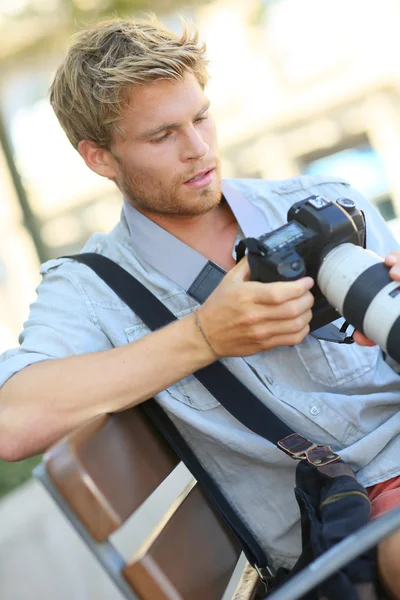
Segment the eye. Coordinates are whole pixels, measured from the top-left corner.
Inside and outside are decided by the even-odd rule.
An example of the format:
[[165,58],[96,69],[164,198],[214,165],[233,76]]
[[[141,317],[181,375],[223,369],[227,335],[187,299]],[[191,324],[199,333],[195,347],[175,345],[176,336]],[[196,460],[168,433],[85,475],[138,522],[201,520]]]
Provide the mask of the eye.
[[170,133],[171,132],[166,132],[165,134],[157,138],[152,139],[151,142],[155,144],[160,143],[167,139],[169,137]]
[[203,114],[203,115],[195,119],[195,122],[199,122],[204,121],[208,118],[208,114]]

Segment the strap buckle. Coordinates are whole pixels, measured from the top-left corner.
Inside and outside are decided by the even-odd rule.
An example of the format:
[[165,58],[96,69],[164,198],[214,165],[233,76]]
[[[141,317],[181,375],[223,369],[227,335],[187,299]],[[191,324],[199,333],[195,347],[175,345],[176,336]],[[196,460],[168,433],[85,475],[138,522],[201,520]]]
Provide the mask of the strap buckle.
[[[256,564],[254,564],[253,567],[256,571],[260,580],[264,586],[266,593],[269,589],[270,583],[273,579],[273,574],[269,567],[268,566],[261,568]],[[262,572],[266,570],[266,573]]]
[[320,467],[338,461],[342,458],[337,454],[327,445],[317,445],[306,438],[296,433],[293,433],[277,442],[278,447],[294,459],[299,460],[305,460],[310,464],[316,467]]

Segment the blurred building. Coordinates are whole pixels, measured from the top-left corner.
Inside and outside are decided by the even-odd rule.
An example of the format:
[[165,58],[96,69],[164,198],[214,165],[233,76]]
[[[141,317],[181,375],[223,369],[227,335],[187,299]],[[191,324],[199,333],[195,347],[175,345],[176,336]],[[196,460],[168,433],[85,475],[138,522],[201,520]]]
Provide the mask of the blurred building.
[[[370,199],[395,229],[400,207],[400,176],[398,166],[400,143],[400,81],[399,40],[396,34],[400,20],[400,4],[395,0],[372,1],[367,3],[360,0],[276,0],[263,3],[265,11],[253,27],[242,28],[242,23],[251,20],[254,7],[251,2],[235,3],[221,2],[219,10],[209,9],[209,21],[206,29],[212,54],[214,73],[211,90],[218,108],[221,143],[229,173],[240,176],[251,176],[279,179],[303,173],[333,174],[347,179]],[[224,29],[223,45],[219,34]]]
[[[275,0],[218,0],[189,11],[207,42],[211,75],[208,91],[219,128],[225,176],[284,178],[303,173],[339,174],[360,189],[377,207],[396,232],[399,226],[400,206],[400,173],[397,162],[400,151],[400,42],[397,32],[400,21],[400,3],[395,0]],[[42,254],[51,257],[78,250],[93,230],[108,231],[119,218],[120,197],[113,185],[90,172],[66,139],[48,104],[47,91],[56,67],[65,52],[65,34],[61,14],[53,11],[59,0],[35,1],[43,7],[40,29],[24,18],[20,26],[25,36],[13,34],[11,26],[0,45],[0,105],[15,158],[33,213],[36,231],[43,243]],[[0,344],[5,347],[14,339],[26,315],[37,273],[38,257],[23,225],[23,215],[4,161],[0,155],[1,231],[0,246]],[[35,53],[21,54],[30,39],[38,35],[40,31],[46,43],[38,41]],[[23,1],[0,0],[10,11]],[[178,27],[178,19],[173,16],[166,20],[171,27]],[[58,43],[49,35],[58,28],[60,32]]]

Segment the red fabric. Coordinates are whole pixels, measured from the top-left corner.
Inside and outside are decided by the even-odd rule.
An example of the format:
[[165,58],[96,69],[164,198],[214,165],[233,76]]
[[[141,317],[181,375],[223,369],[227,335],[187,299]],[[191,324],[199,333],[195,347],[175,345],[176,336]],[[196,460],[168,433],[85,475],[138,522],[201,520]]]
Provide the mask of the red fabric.
[[371,504],[371,519],[375,518],[392,509],[400,505],[400,476],[398,476],[388,480],[366,488],[370,498]]

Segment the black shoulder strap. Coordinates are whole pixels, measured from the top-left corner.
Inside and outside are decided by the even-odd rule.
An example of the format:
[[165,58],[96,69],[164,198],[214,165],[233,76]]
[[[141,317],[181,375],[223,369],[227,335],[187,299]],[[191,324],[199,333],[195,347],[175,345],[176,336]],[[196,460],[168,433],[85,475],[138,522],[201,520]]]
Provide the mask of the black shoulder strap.
[[[287,426],[232,374],[221,362],[218,361],[194,373],[196,377],[220,403],[229,412],[249,429],[275,444],[294,432]],[[164,326],[177,319],[173,313],[163,304],[142,284],[129,273],[112,260],[102,255],[93,253],[83,253],[68,257],[85,264],[95,271],[152,331]]]

